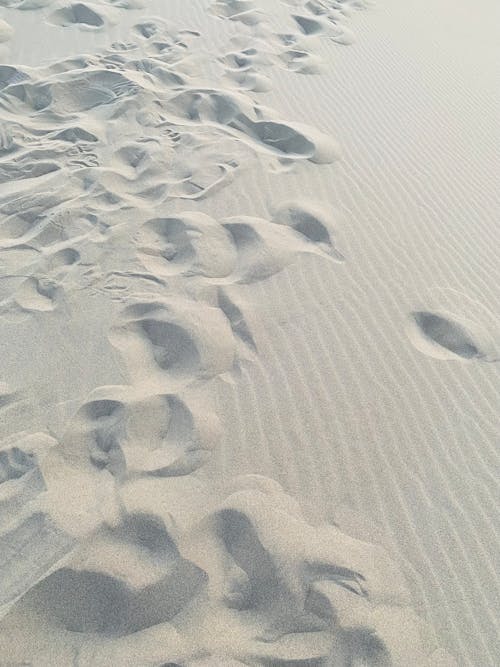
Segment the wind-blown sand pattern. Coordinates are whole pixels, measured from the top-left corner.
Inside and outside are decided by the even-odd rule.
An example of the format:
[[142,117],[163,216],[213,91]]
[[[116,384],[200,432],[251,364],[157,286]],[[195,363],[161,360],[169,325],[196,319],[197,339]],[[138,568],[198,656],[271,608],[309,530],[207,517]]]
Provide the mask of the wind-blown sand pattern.
[[[498,634],[498,413],[500,346],[499,240],[494,180],[499,163],[491,142],[496,125],[490,46],[494,39],[493,0],[458,9],[448,0],[429,7],[392,0],[228,0],[112,1],[0,1],[0,329],[3,362],[0,377],[0,666],[150,666],[485,667],[499,665]],[[466,36],[478,45],[463,52]]]

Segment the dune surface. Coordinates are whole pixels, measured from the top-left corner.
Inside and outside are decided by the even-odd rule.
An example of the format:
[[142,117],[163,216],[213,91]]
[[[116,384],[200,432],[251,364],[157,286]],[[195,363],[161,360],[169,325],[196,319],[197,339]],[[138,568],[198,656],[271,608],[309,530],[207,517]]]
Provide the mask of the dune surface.
[[493,55],[498,53],[500,14],[496,0],[469,3],[386,0],[0,0],[0,624],[0,666],[66,667],[164,667],[256,665],[286,667],[494,667],[499,664],[499,555],[500,238],[498,89]]

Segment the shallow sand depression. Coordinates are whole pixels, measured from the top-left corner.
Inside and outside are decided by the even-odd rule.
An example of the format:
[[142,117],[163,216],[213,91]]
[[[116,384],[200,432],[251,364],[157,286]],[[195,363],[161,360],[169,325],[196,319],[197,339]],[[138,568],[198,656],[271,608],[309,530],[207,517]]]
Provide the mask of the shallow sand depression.
[[7,0],[0,2],[0,494],[0,665],[165,667],[254,665],[293,667],[494,667],[500,663],[498,612],[498,398],[500,394],[500,281],[498,213],[498,102],[493,53],[500,17],[494,0],[460,6],[450,0],[425,5],[414,0],[133,0],[129,1]]

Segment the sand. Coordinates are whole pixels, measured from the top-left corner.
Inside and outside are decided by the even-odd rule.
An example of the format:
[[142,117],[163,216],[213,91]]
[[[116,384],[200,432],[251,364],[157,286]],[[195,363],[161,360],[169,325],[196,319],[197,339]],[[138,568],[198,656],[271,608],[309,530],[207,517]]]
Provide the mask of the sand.
[[499,152],[497,71],[500,16],[497,1],[420,3],[415,0],[93,0],[1,0],[0,33],[0,546],[0,665],[157,667],[254,665],[296,667],[494,667],[499,664],[498,469],[500,371]]

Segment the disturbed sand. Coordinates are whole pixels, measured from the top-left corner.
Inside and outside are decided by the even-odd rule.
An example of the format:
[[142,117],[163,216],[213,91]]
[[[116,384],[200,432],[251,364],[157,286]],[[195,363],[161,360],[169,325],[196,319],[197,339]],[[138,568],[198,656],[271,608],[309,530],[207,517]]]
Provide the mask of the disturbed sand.
[[492,54],[500,20],[497,2],[485,0],[459,7],[450,0],[424,5],[414,0],[199,0],[105,1],[0,0],[0,341],[0,665],[105,666],[266,665],[316,667],[495,667],[498,663],[498,483],[500,319],[498,200],[498,98]]

